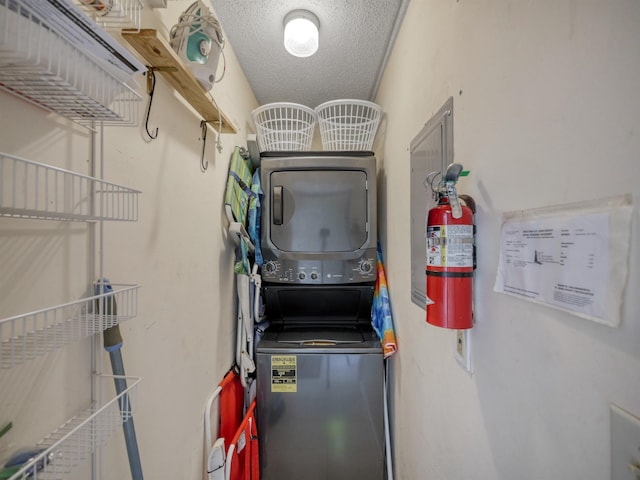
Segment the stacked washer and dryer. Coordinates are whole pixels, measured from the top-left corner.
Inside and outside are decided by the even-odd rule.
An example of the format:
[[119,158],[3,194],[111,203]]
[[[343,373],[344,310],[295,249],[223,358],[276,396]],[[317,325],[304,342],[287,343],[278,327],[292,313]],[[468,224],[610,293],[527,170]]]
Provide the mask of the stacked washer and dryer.
[[257,417],[260,440],[261,480],[380,480],[384,478],[385,446],[384,417],[383,354],[380,341],[371,325],[371,310],[375,288],[377,260],[376,159],[371,151],[263,151],[260,158],[261,184],[264,195],[261,217],[262,291],[269,327],[257,347]]

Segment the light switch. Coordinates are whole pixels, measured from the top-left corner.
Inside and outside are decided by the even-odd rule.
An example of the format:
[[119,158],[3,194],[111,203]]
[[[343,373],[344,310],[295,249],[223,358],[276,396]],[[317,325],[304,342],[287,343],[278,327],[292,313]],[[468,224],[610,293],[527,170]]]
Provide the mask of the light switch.
[[640,418],[637,417],[614,405],[610,405],[611,441],[611,480],[640,480]]

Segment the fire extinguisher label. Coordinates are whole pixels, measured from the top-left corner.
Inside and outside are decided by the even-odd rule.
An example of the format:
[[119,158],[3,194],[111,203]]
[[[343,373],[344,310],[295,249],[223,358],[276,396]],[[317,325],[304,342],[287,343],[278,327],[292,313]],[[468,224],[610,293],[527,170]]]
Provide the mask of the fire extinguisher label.
[[426,241],[427,259],[427,266],[444,267],[473,267],[473,225],[436,225],[427,227],[427,237]]

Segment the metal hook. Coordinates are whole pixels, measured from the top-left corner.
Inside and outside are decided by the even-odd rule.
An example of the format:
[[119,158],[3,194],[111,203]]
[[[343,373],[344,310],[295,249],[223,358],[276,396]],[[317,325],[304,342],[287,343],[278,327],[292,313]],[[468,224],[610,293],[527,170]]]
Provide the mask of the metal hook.
[[203,173],[207,170],[208,166],[208,161],[205,162],[204,158],[205,158],[206,141],[207,133],[207,122],[203,120],[200,123],[201,131],[201,135],[203,143],[202,147],[201,164],[201,170]]
[[148,125],[151,108],[152,103],[154,94],[156,81],[155,76],[154,69],[149,67],[147,74],[147,92],[149,96],[149,100],[146,114],[145,123],[145,129],[147,134],[152,140],[157,138],[158,134],[158,128],[156,128],[154,134],[150,133]]

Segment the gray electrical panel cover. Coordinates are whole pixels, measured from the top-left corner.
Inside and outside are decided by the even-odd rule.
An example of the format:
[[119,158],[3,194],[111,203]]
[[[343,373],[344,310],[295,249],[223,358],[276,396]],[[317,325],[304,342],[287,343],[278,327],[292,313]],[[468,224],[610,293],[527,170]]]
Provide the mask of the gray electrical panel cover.
[[411,191],[411,295],[412,301],[422,308],[426,310],[426,237],[425,239],[427,213],[435,204],[430,189],[425,183],[428,174],[437,171],[444,173],[448,165],[453,162],[453,97],[450,97],[441,108],[425,125],[412,141],[410,145]]

